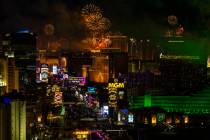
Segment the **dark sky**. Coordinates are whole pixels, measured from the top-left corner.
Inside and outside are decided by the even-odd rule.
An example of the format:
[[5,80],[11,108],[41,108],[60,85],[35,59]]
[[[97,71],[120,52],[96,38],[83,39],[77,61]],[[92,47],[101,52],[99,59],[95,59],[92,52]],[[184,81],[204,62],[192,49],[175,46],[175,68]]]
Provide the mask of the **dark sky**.
[[184,26],[186,32],[200,36],[208,34],[209,29],[210,25],[210,0],[0,0],[0,31],[2,32],[9,31],[13,31],[19,28],[27,27],[37,32],[41,31],[42,27],[47,23],[51,23],[55,25],[57,34],[65,35],[76,36],[80,37],[83,26],[79,23],[80,19],[79,14],[81,7],[88,3],[94,3],[99,6],[102,10],[104,16],[109,18],[112,24],[111,29],[113,31],[120,32],[126,35],[139,37],[144,36],[157,36],[162,35],[168,26],[167,20],[167,16],[173,14],[177,16],[180,24]]

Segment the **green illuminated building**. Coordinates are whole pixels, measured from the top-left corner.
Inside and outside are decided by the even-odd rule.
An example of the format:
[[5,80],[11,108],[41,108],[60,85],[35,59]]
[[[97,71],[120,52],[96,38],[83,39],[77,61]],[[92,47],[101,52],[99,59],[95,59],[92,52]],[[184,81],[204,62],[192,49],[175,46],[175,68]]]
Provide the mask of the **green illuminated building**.
[[155,96],[149,95],[130,97],[130,107],[133,109],[143,108],[146,107],[160,107],[164,109],[168,112],[174,112],[186,114],[210,114],[210,88],[208,88],[201,91],[195,95],[189,96]]
[[160,55],[158,63],[159,63],[160,77],[160,87],[154,87],[160,91],[158,94],[149,93],[148,91],[153,89],[146,89],[145,95],[141,96],[130,96],[130,108],[135,109],[140,109],[146,107],[158,107],[162,108],[168,112],[176,113],[197,115],[202,114],[210,115],[210,87],[204,88],[207,83],[207,64],[206,66],[207,58],[207,54],[205,42],[200,40],[190,39],[180,37],[178,38],[166,38],[161,42],[160,46]]
[[159,64],[160,76],[160,87],[157,87],[165,91],[163,95],[179,96],[180,95],[189,95],[194,92],[194,93],[202,89],[206,83],[207,81],[207,53],[205,43],[204,44],[201,40],[195,39],[188,39],[180,37],[178,38],[168,38],[162,42],[165,42],[161,44],[161,48]]

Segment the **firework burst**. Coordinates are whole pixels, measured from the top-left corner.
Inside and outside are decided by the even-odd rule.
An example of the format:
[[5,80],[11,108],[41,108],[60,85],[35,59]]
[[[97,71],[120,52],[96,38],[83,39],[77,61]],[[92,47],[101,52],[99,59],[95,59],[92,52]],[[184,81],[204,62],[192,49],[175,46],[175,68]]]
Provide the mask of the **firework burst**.
[[89,4],[85,6],[82,8],[81,14],[83,18],[84,18],[86,22],[93,20],[102,18],[102,14],[101,9],[97,6],[93,4]]
[[175,26],[173,25],[177,25],[178,20],[176,16],[175,15],[172,15],[168,16],[168,22],[169,24]]
[[95,19],[90,21],[86,23],[87,27],[92,31],[104,31],[109,29],[110,25],[110,21],[106,18],[102,18],[100,19]]
[[55,28],[54,27],[52,24],[46,24],[44,27],[44,31],[46,35],[53,35],[54,33]]

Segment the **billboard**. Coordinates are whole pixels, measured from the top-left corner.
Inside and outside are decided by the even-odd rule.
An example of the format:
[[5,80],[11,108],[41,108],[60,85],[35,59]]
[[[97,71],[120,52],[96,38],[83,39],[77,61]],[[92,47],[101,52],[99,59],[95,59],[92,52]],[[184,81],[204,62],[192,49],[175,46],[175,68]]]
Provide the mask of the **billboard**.
[[121,95],[124,95],[124,92],[123,91],[119,91],[119,89],[121,89],[125,87],[124,83],[121,83],[116,82],[112,83],[108,83],[108,99],[109,107],[111,107],[116,108],[117,106],[118,100],[120,95],[120,98],[124,97]]
[[84,77],[69,77],[69,81],[71,84],[84,85],[86,84],[86,78]]
[[103,113],[104,115],[108,115],[109,113],[109,107],[106,105],[104,105],[103,108]]
[[58,69],[57,65],[53,65],[52,68],[52,72],[54,75],[58,74]]
[[96,92],[96,88],[94,87],[88,87],[88,93],[95,93]]
[[40,80],[42,82],[48,82],[48,75],[49,69],[47,64],[42,64],[41,67]]

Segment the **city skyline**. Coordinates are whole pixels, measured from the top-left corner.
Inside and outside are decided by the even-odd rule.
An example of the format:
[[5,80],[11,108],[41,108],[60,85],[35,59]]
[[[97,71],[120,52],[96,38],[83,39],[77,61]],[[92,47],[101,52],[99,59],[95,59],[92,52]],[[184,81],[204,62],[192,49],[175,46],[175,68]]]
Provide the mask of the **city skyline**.
[[210,1],[188,0],[108,0],[40,0],[35,1],[29,0],[14,1],[10,0],[1,0],[0,5],[0,133],[0,140],[64,140],[68,139],[87,140],[140,140],[181,138],[190,139],[190,136],[197,139],[209,139],[210,117],[210,52],[209,48],[210,42],[208,36],[210,32],[210,7]]

